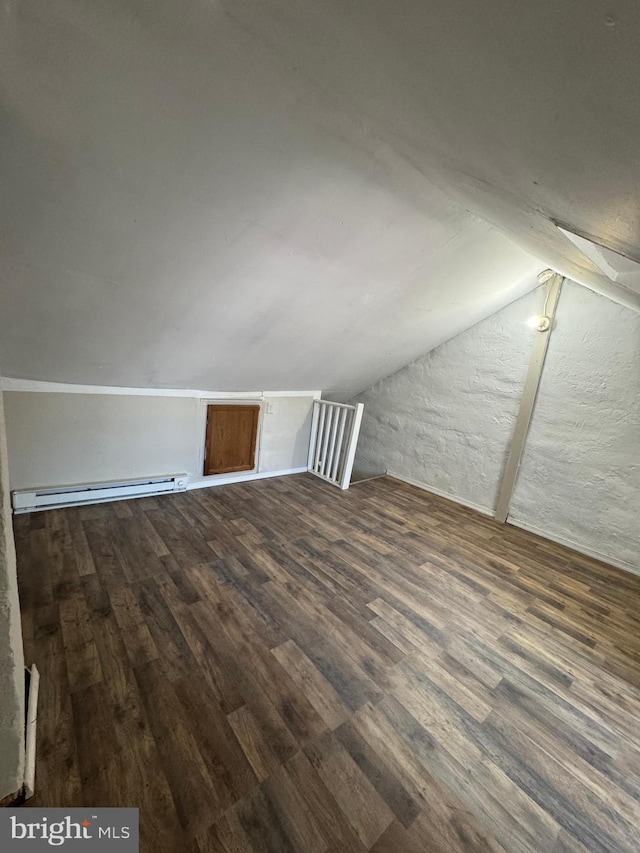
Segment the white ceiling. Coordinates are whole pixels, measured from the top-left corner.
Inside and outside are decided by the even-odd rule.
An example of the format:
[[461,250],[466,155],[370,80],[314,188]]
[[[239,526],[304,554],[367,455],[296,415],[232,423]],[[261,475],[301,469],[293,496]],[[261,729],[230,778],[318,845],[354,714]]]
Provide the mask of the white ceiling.
[[0,257],[0,365],[7,376],[77,383],[230,390],[321,388],[345,395],[365,387],[532,288],[537,270],[550,265],[584,283],[640,306],[640,297],[613,284],[553,225],[552,220],[633,256],[640,254],[640,100],[637,49],[640,39],[640,14],[635,0],[592,3],[576,0],[325,1],[267,0],[208,2],[204,0],[6,0],[0,11],[0,83],[2,90],[3,233]]

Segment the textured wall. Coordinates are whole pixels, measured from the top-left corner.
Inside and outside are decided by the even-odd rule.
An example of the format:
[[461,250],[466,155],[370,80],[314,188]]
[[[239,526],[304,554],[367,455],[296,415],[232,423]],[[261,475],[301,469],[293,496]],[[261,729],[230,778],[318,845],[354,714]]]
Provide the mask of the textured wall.
[[15,553],[9,501],[9,487],[2,396],[0,391],[0,800],[18,790],[22,786],[24,754],[24,665],[17,584]]
[[[509,516],[510,521],[637,571],[640,567],[640,315],[572,282],[565,282]],[[482,509],[493,511],[535,333],[523,321],[541,309],[541,290],[524,297],[381,382],[358,397],[366,406],[356,464],[359,473],[380,473],[385,469]]]
[[[50,486],[186,472],[192,481],[201,479],[207,403],[196,398],[4,391],[11,489]],[[272,397],[264,400],[272,406],[272,413],[263,412],[260,446],[259,471],[268,472],[306,465],[312,397]]]
[[524,324],[527,318],[541,309],[542,296],[539,288],[377,384],[355,399],[365,404],[363,423],[355,467],[359,475],[379,473],[385,470],[402,475],[458,499],[487,510],[493,510],[527,366],[534,333]]
[[640,315],[573,283],[565,283],[560,301],[557,328],[552,336],[540,389],[511,508],[510,519],[637,569],[640,563]]

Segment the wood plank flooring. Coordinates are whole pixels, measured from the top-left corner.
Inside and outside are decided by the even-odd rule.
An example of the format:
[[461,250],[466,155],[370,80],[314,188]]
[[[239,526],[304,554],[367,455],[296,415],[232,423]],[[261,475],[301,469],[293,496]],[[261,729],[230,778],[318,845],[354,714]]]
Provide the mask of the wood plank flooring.
[[37,791],[31,806],[139,806],[143,853],[410,853],[472,851],[609,853],[640,850],[640,579],[388,478],[364,482],[343,493],[305,474],[162,497],[52,511],[15,518],[26,657],[41,670]]

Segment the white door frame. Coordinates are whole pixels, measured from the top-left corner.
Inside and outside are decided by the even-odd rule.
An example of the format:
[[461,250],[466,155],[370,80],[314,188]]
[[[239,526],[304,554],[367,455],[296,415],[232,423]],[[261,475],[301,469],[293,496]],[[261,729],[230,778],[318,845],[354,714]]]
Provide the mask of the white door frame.
[[[256,474],[260,471],[264,417],[264,398],[239,398],[235,397],[217,398],[206,398],[199,400],[199,409],[197,421],[198,449],[197,469],[198,473],[198,480],[209,481],[213,483],[218,479],[233,476]],[[254,466],[251,470],[239,472],[232,474],[227,473],[207,475],[203,474],[204,466],[206,435],[207,412],[210,405],[259,405],[259,411]]]

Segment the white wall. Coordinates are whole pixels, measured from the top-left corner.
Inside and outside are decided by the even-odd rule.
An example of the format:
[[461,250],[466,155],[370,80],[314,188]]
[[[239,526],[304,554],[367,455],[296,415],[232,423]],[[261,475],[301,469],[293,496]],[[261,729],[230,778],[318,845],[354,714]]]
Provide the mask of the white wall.
[[[509,517],[509,521],[636,571],[640,568],[640,460],[638,456],[640,433],[640,314],[570,282],[565,283]],[[538,289],[468,330],[355,398],[366,406],[356,464],[359,473],[391,472],[493,514],[535,332],[526,327],[525,320],[542,309],[542,293]]]
[[[5,400],[11,489],[50,486],[186,472],[192,482],[204,481],[213,482],[213,478],[202,478],[202,453],[204,442],[207,401],[193,397],[12,391],[5,391]],[[265,397],[262,403],[261,432],[259,438],[259,473],[266,473],[305,466],[313,398],[309,396],[288,396],[284,397]]]
[[4,425],[2,393],[0,391],[0,800],[16,792],[22,786],[24,765],[24,665],[16,571],[16,564],[9,498],[8,468]]
[[532,421],[508,520],[606,556],[637,569],[640,565],[640,314],[569,282],[563,287],[556,331],[552,336]]
[[376,474],[386,470],[419,482],[486,511],[493,511],[534,336],[525,324],[527,318],[541,309],[543,296],[536,290],[417,360],[392,376],[382,380],[354,400],[365,404],[363,420],[355,466],[358,474]]
[[284,470],[295,468],[306,467],[309,443],[313,400],[307,397],[272,397],[265,400],[266,407],[271,407],[273,411],[264,410],[260,468],[261,472]]
[[119,396],[16,392],[5,392],[11,488],[40,487],[180,472],[195,473],[194,458],[195,424],[198,400],[185,398]]

